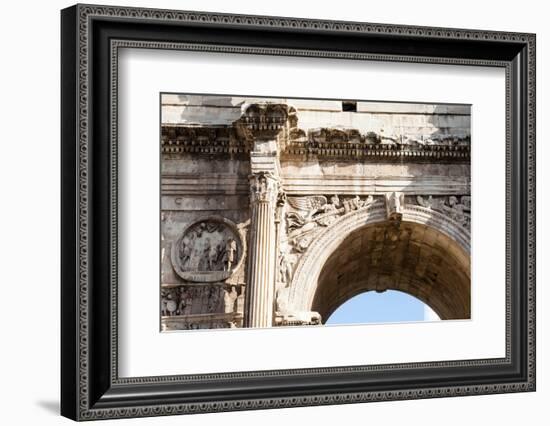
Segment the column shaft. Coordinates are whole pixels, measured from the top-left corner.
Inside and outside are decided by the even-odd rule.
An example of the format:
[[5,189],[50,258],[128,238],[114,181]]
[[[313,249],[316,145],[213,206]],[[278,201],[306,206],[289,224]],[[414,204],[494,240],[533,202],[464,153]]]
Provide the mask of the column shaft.
[[248,305],[246,323],[248,327],[269,327],[273,326],[276,255],[275,216],[275,201],[273,196],[258,197],[253,194],[251,230],[249,245],[249,269],[248,274],[249,278],[247,287]]

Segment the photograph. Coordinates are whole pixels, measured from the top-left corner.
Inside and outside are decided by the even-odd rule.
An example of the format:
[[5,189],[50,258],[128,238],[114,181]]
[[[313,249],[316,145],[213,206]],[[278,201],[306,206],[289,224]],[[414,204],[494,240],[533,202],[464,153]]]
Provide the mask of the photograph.
[[[280,421],[272,409],[385,402],[369,407],[369,416],[387,423],[389,412],[400,414],[389,423],[425,423],[426,404],[434,405],[434,420],[459,411],[458,424],[472,423],[479,411],[497,413],[496,421],[520,424],[547,395],[536,392],[541,370],[537,365],[536,218],[536,80],[538,65],[536,46],[545,40],[543,13],[526,20],[531,7],[495,14],[491,4],[449,11],[404,2],[401,9],[384,4],[339,6],[332,12],[273,3],[271,9],[252,1],[249,11],[223,5],[178,11],[171,5],[106,6],[91,4],[64,5],[59,28],[53,24],[60,59],[51,70],[60,86],[60,120],[45,114],[47,125],[60,132],[61,150],[47,149],[56,159],[41,155],[37,163],[50,169],[60,162],[60,261],[46,262],[60,271],[60,294],[59,341],[56,352],[61,415],[75,421],[213,413],[213,420],[227,412],[264,410],[260,422]],[[16,130],[32,125],[31,102],[53,97],[21,96],[21,85],[12,84],[17,101],[12,108],[23,120]],[[40,185],[44,174],[31,164],[32,191],[20,190],[21,162],[12,161],[15,192],[46,197]],[[23,261],[10,283],[19,283],[21,271],[29,270],[28,243],[37,237],[22,238],[21,226],[12,226],[20,245],[11,248]],[[35,224],[37,209],[18,209],[9,224]],[[326,423],[334,424],[359,407],[343,408]]]
[[212,94],[160,93],[160,330],[165,331],[414,322],[471,319],[471,281],[470,250],[471,204],[471,105],[377,100],[313,99]]

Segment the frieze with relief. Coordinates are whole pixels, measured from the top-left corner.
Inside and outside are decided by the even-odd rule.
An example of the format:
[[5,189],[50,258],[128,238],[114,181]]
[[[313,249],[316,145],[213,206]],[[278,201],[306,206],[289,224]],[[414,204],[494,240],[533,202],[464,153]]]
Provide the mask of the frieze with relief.
[[244,307],[244,298],[245,292],[244,285],[225,285],[222,283],[214,283],[207,285],[185,285],[173,287],[167,287],[161,288],[161,315],[164,317],[173,317],[188,316],[210,314],[226,314],[243,313]]
[[212,283],[204,285],[195,284],[161,288],[161,307],[162,327],[163,331],[172,330],[185,330],[242,327],[244,312],[245,287],[243,284],[237,285],[227,285],[223,283]]

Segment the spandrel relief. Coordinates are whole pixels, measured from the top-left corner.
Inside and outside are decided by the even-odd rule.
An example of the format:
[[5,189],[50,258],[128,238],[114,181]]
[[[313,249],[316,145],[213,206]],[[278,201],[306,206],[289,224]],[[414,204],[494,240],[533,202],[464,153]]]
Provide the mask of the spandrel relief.
[[287,228],[288,232],[287,237],[289,243],[295,251],[302,253],[306,250],[318,231],[331,225],[340,217],[354,211],[369,207],[377,201],[372,195],[362,197],[358,196],[332,194],[327,196],[321,195],[293,197],[287,196],[288,209],[286,213]]
[[453,220],[457,222],[462,226],[470,230],[471,218],[471,195],[432,196],[419,196],[416,197],[416,201],[418,205],[431,209],[446,215]]

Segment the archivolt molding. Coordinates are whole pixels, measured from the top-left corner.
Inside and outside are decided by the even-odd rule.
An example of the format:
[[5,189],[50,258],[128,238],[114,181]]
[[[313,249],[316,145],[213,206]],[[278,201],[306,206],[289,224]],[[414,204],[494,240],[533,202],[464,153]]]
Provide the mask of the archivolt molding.
[[[318,278],[323,266],[329,257],[351,233],[365,226],[386,221],[387,217],[386,206],[382,203],[378,202],[361,209],[350,213],[340,218],[315,238],[298,261],[291,285],[283,291],[287,294],[286,304],[289,308],[298,311],[310,311],[312,305]],[[466,253],[470,254],[470,232],[453,219],[429,208],[406,204],[403,209],[402,221],[421,224],[432,228],[446,235],[456,242]]]

